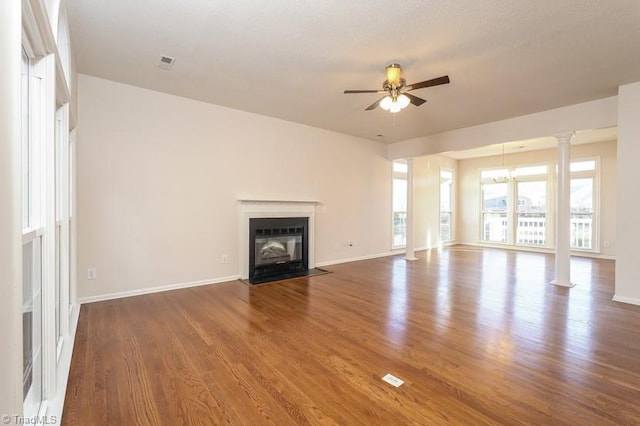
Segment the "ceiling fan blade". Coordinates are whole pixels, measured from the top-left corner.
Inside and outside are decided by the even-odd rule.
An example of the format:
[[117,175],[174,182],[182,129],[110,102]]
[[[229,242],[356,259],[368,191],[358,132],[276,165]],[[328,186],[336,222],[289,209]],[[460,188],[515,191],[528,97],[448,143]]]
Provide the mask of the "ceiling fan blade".
[[382,90],[346,90],[345,89],[344,94],[349,94],[368,93],[386,93],[386,91]]
[[384,99],[384,97],[380,99],[379,99],[374,103],[372,104],[364,110],[367,111],[374,110],[379,104],[382,99]]
[[408,85],[406,90],[414,90],[422,88],[430,87],[450,83],[449,76],[443,76],[441,77],[432,79]]
[[426,100],[419,97],[413,95],[409,93],[405,93],[403,94],[409,98],[411,103],[416,106],[419,106],[426,102]]

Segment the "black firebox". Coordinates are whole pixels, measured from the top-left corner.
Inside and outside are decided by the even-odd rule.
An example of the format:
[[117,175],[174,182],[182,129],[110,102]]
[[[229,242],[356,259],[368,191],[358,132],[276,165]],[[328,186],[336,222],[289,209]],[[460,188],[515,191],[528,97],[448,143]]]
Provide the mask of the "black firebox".
[[256,284],[283,279],[308,275],[308,217],[289,217],[287,218],[250,218],[249,235],[249,270],[248,279],[250,283]]

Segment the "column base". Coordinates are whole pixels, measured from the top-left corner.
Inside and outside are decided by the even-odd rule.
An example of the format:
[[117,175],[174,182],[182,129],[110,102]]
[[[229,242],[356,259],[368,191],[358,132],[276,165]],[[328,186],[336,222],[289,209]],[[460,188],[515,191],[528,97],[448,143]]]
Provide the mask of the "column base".
[[413,261],[418,260],[418,258],[413,256],[405,256],[404,259],[409,261]]
[[551,284],[558,286],[564,287],[571,288],[575,287],[576,284],[568,281],[554,280],[550,282],[552,283]]

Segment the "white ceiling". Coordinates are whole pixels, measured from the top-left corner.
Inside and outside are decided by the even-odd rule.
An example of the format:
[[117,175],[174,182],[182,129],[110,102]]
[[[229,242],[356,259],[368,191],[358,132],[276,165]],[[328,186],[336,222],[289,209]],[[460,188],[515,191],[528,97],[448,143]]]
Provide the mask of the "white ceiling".
[[[66,0],[78,72],[125,83],[388,143],[616,95],[618,85],[640,81],[640,0],[401,0],[272,0],[265,2],[242,0]],[[363,111],[380,96],[375,94],[344,95],[343,89],[378,89],[385,77],[384,67],[393,61],[402,64],[408,84],[448,74],[451,84],[411,92],[429,101],[418,108],[411,105],[396,115],[382,110]],[[161,54],[177,59],[171,72],[157,67]]]

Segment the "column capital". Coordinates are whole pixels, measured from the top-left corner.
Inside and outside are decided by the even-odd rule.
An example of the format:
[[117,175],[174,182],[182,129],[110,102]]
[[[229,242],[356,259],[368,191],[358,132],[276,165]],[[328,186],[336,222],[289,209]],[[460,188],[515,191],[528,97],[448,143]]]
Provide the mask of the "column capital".
[[575,132],[571,131],[572,132],[567,132],[559,133],[553,136],[558,140],[559,143],[569,143],[573,136],[575,136]]

